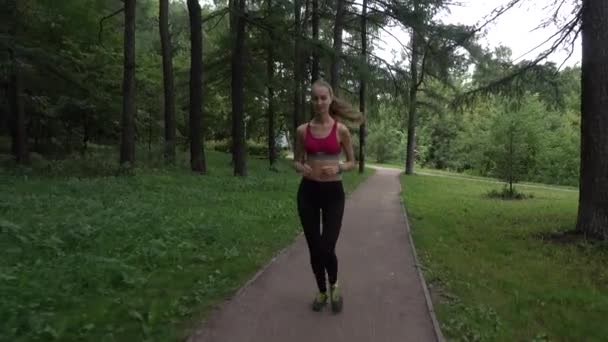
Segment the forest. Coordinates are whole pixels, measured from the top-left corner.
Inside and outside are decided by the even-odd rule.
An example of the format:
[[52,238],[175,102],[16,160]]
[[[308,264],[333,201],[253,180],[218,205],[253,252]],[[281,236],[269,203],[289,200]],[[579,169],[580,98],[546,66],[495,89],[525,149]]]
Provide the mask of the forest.
[[[290,149],[294,127],[310,119],[310,110],[306,103],[312,81],[323,77],[338,86],[338,93],[365,112],[368,127],[352,127],[360,162],[396,163],[414,165],[496,177],[511,173],[516,180],[578,186],[580,150],[580,67],[565,67],[539,60],[525,60],[515,64],[508,46],[488,50],[477,42],[482,28],[443,24],[433,18],[446,5],[441,1],[397,2],[333,3],[325,1],[227,3],[220,1],[204,3],[197,18],[199,3],[138,1],[128,14],[121,1],[67,1],[57,4],[45,1],[23,1],[12,9],[12,38],[5,36],[5,42],[14,42],[12,56],[4,62],[6,72],[12,58],[18,61],[18,103],[8,103],[12,96],[4,96],[3,114],[14,113],[8,108],[21,108],[22,115],[3,115],[3,153],[16,155],[18,160],[42,161],[63,159],[73,155],[87,156],[101,149],[120,150],[120,163],[133,163],[142,158],[174,160],[176,151],[192,149],[192,169],[206,171],[204,148],[230,152],[234,145],[235,173],[246,175],[246,153],[274,162],[279,154]],[[379,36],[390,25],[398,25],[411,30],[412,39],[403,46],[394,64],[376,55]],[[577,30],[575,19],[558,34],[552,48],[571,42]],[[507,153],[499,146],[509,143],[513,146]],[[334,16],[334,5],[343,10]],[[14,88],[4,87],[6,95]]]

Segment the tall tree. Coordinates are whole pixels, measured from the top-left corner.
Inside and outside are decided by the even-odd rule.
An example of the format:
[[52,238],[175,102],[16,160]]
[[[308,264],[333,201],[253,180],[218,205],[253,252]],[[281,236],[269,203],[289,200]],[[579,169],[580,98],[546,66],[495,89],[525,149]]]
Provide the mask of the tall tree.
[[[268,155],[270,166],[272,169],[276,161],[277,154],[275,137],[274,98],[274,89],[273,85],[274,81],[274,43],[274,32],[271,30],[268,37],[267,44],[267,103],[268,101],[267,108],[268,134],[267,143],[268,141]],[[267,10],[267,16],[269,19],[272,15],[272,0],[266,0]]]
[[[308,121],[308,119],[305,115],[306,111],[306,93],[308,86],[308,79],[307,68],[310,64],[311,51],[309,42],[310,40],[308,35],[309,29],[309,20],[311,9],[311,0],[305,0],[305,7],[304,16],[301,20],[301,42],[307,42],[301,44],[300,49],[299,72],[301,85],[300,86],[300,98],[299,105],[301,114],[300,119],[302,121]],[[309,114],[313,115],[312,106],[310,106]]]
[[8,53],[9,55],[10,71],[8,83],[9,124],[9,128],[12,136],[12,152],[16,162],[25,164],[29,163],[29,156],[28,141],[25,112],[23,103],[22,84],[20,69],[20,62],[16,46],[18,41],[19,21],[21,17],[19,11],[18,0],[10,0],[8,11],[11,14],[12,22],[9,28],[9,34],[11,41]]
[[295,143],[297,128],[302,117],[303,109],[302,111],[301,100],[302,87],[301,60],[302,58],[301,53],[302,49],[301,47],[302,29],[301,10],[302,4],[301,0],[294,0],[294,19],[295,33],[294,56],[294,79],[293,102],[293,133],[292,137],[294,149],[295,149]]
[[318,0],[312,0],[312,55],[311,78],[311,83],[315,82],[320,77],[319,52],[319,5]]
[[235,31],[232,54],[232,73],[231,77],[232,96],[233,144],[234,176],[246,176],[247,172],[246,168],[244,120],[244,59],[245,19],[245,0],[233,0],[237,2],[235,8],[237,13],[234,14],[235,24]]
[[175,110],[174,81],[173,70],[171,37],[169,29],[169,0],[159,0],[159,27],[162,53],[164,96],[164,131],[165,143],[164,154],[166,162],[171,163],[175,162],[175,147],[176,133]]
[[[361,40],[363,65],[367,65],[367,12],[368,0],[363,0],[362,6],[361,27]],[[365,136],[366,132],[365,121],[363,121],[360,126],[359,133],[359,173],[363,173],[365,169]],[[360,103],[359,110],[365,116],[366,81],[366,77],[362,72],[360,81],[359,98]]]
[[191,51],[190,82],[190,115],[189,119],[190,131],[190,143],[191,169],[196,172],[206,173],[206,164],[203,146],[201,136],[202,105],[202,48],[202,29],[201,8],[198,0],[188,0],[187,3],[189,14],[190,29]]
[[[233,63],[234,55],[234,46],[236,39],[236,35],[238,3],[239,0],[228,0],[229,18],[229,34],[232,54],[231,57],[231,78],[233,74],[232,68],[234,67]],[[230,146],[231,160],[230,164],[233,168],[235,164],[235,138],[237,135],[237,123],[234,119],[234,111],[233,111],[230,119],[231,123],[231,142]],[[233,92],[232,83],[231,84],[231,102],[234,95]]]
[[344,0],[337,0],[336,7],[336,14],[334,26],[333,37],[333,49],[331,69],[331,85],[337,95],[339,92],[338,88],[340,85],[340,64],[342,52],[342,48],[343,42],[342,37],[344,24],[345,12],[344,4]]
[[[417,111],[417,96],[419,84],[418,69],[421,39],[421,27],[416,23],[412,25],[411,34],[411,49],[410,72],[409,100],[408,119],[407,152],[406,158],[405,173],[408,174],[413,174],[413,170],[416,147],[416,133]],[[420,15],[419,4],[419,0],[414,0],[414,14],[417,19]]]
[[583,0],[582,15],[582,54],[581,133],[581,155],[579,204],[576,230],[601,239],[608,239],[608,2],[604,0]]
[[121,166],[128,162],[132,165],[135,161],[135,119],[134,119],[136,107],[135,106],[135,26],[136,12],[136,0],[124,0],[124,62],[123,85],[122,134],[121,139],[120,160]]

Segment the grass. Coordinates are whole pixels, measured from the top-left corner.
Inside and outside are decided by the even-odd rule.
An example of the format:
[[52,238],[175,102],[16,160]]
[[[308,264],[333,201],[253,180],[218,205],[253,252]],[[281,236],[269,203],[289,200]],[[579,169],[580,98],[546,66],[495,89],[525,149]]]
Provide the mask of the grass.
[[[495,182],[504,183],[504,181],[494,178],[471,175],[466,173],[461,173],[421,167],[418,165],[414,165],[414,173],[430,175],[453,177],[474,180],[485,182]],[[540,183],[530,182],[518,182],[516,186],[524,188],[531,187],[529,188],[540,187],[545,188],[547,187],[557,189],[561,189],[569,191],[578,191],[578,187],[563,185],[559,185],[553,184],[549,185]],[[386,163],[366,163],[371,166],[376,166],[396,168],[404,170],[404,163],[394,162],[390,162]]]
[[[188,156],[183,156],[181,168],[147,167],[136,168],[134,174],[116,177],[116,166],[103,157],[83,160],[46,163],[35,169],[3,169],[0,175],[0,248],[3,252],[0,264],[0,341],[161,341],[180,340],[203,319],[211,307],[232,294],[279,250],[291,242],[300,231],[295,206],[295,196],[299,179],[285,160],[279,163],[277,172],[268,171],[267,161],[250,158],[248,165],[249,177],[233,178],[228,155],[207,151],[209,174],[204,176],[193,174],[183,164]],[[346,191],[350,192],[370,174],[369,170],[362,176],[348,172],[344,178]]]
[[412,227],[413,237],[424,267],[424,274],[430,286],[434,303],[444,333],[452,341],[605,341],[608,331],[605,319],[608,313],[608,244],[586,241],[580,237],[552,239],[548,235],[572,230],[575,224],[578,193],[538,188],[526,188],[524,192],[534,194],[532,199],[509,201],[487,198],[487,193],[502,186],[468,180],[420,175],[402,176],[403,196]]

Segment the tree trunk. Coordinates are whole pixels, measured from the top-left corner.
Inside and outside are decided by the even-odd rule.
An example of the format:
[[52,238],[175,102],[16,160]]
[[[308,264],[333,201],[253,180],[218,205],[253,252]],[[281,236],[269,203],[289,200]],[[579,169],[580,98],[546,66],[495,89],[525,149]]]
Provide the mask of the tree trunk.
[[83,119],[83,135],[82,146],[82,150],[81,154],[84,156],[86,154],[88,147],[88,142],[90,138],[90,130],[89,117],[89,113],[85,113]]
[[135,161],[135,113],[136,109],[135,104],[135,32],[136,0],[125,0],[124,3],[124,62],[123,87],[122,135],[121,138],[120,163],[122,166],[128,163],[132,166]]
[[173,77],[172,52],[171,36],[169,30],[169,0],[160,0],[159,25],[162,52],[164,97],[164,134],[165,140],[164,153],[165,161],[169,164],[175,163],[175,147],[176,133],[175,110],[174,81]]
[[[236,13],[238,9],[238,0],[228,0],[229,16],[229,26],[230,40],[233,45],[236,40],[236,32],[237,18]],[[237,135],[236,126],[236,122],[234,119],[234,114],[231,117],[231,132],[230,151],[231,157],[230,164],[234,169],[235,161],[235,143],[234,139]],[[233,66],[233,61],[234,55],[231,58],[231,69]],[[232,46],[233,50],[234,50],[234,45]],[[230,94],[233,96],[233,93]],[[232,68],[231,71],[232,74]]]
[[245,21],[243,17],[245,10],[245,0],[234,0],[238,2],[236,7],[238,12],[235,16],[235,35],[234,46],[232,54],[232,108],[233,128],[234,134],[232,138],[233,144],[234,176],[247,176],[245,154],[244,121],[243,105],[244,99],[244,70],[243,59],[245,31]]
[[[295,0],[294,5],[295,31],[294,65],[294,79],[293,108],[293,131],[292,138],[295,139],[297,128],[300,122],[302,110],[301,105],[302,78],[301,71],[301,31],[302,27],[301,18],[301,0]],[[295,149],[295,140],[292,141]]]
[[28,141],[26,120],[22,94],[22,89],[18,60],[15,56],[15,52],[13,50],[10,57],[13,69],[9,81],[9,97],[10,111],[13,118],[12,120],[12,151],[16,162],[22,164],[28,164],[30,160],[29,155]]
[[333,89],[335,94],[338,95],[339,91],[340,79],[340,65],[342,50],[342,36],[344,17],[344,0],[337,0],[336,16],[335,21],[333,37],[333,51],[331,69],[331,85]]
[[608,240],[608,3],[604,0],[583,0],[582,19],[582,77],[581,108],[581,157],[579,202],[577,224],[576,229],[581,232],[591,237]]
[[[272,169],[276,161],[277,154],[275,136],[275,129],[274,125],[275,121],[274,114],[274,90],[273,86],[274,78],[274,51],[273,47],[274,41],[273,36],[275,35],[271,32],[268,40],[267,53],[267,87],[268,105],[267,109],[268,131],[268,155],[270,166]],[[267,8],[267,16],[272,15],[272,0],[266,0]]]
[[151,152],[152,149],[151,144],[152,146],[153,130],[153,116],[151,111],[149,112],[148,113],[149,117],[148,118],[148,152]]
[[319,11],[318,0],[312,0],[312,38],[313,42],[312,55],[311,80],[311,84],[312,83],[319,79],[320,75],[319,64],[319,51],[318,47],[319,41]]
[[[367,65],[367,6],[368,0],[363,0],[362,8],[361,27],[361,35],[362,51],[363,65]],[[360,124],[359,135],[359,173],[363,173],[365,169],[365,139],[366,131],[365,122]],[[360,104],[360,112],[365,116],[365,111],[366,83],[365,76],[362,74],[360,82],[359,96]]]
[[509,131],[509,154],[508,156],[509,160],[508,167],[508,178],[510,193],[511,197],[513,194],[514,171],[515,162],[514,153],[515,153],[514,148],[514,141],[515,137],[514,134],[515,126],[514,128],[515,123],[513,122],[509,124],[511,125],[511,127]]
[[[22,95],[22,87],[20,73],[19,59],[15,48],[12,43],[8,52],[9,56],[10,72],[8,82],[9,128],[11,133],[12,143],[11,149],[16,162],[22,164],[29,164],[29,155],[27,129],[25,113]],[[18,41],[18,22],[20,17],[18,9],[18,0],[10,1],[10,11],[13,21],[10,27],[9,35],[13,37],[14,41]]]
[[[300,111],[301,115],[300,119],[303,121],[308,121],[314,114],[312,110],[312,106],[310,106],[310,110],[308,111],[309,117],[305,117],[306,113],[306,93],[308,90],[308,82],[309,76],[307,72],[309,70],[311,53],[310,52],[310,44],[301,44],[300,58],[300,62],[299,66],[300,70],[300,79],[301,83],[300,90]],[[305,0],[305,10],[303,20],[301,20],[301,24],[302,30],[301,29],[302,38],[301,42],[308,40],[309,27],[308,26],[310,14],[310,0]]]
[[410,175],[413,174],[413,170],[415,157],[416,143],[416,135],[415,131],[417,122],[417,102],[418,80],[418,62],[419,56],[418,45],[419,36],[415,26],[412,30],[412,52],[410,70],[411,79],[410,80],[409,103],[408,137],[407,144],[406,167],[406,174]]
[[202,48],[202,29],[201,8],[198,0],[188,0],[187,3],[189,13],[191,46],[190,90],[190,115],[189,119],[190,125],[190,140],[191,170],[197,172],[206,173],[206,165],[205,158],[201,136],[202,105]]

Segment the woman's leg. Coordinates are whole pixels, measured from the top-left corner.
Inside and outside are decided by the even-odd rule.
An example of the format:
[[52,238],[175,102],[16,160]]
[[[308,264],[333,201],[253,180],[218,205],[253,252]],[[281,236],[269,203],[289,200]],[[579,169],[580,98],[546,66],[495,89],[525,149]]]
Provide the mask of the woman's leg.
[[324,194],[324,200],[322,206],[322,211],[323,231],[321,237],[321,250],[324,267],[327,271],[330,285],[337,283],[338,262],[335,250],[342,224],[345,202],[345,196],[342,182],[331,182],[323,185],[327,185]]
[[325,268],[323,262],[323,256],[321,246],[320,219],[320,201],[315,190],[316,182],[303,179],[298,190],[297,203],[299,216],[304,232],[309,250],[311,264],[316,280],[318,288],[320,292],[326,292],[327,288],[325,276]]

